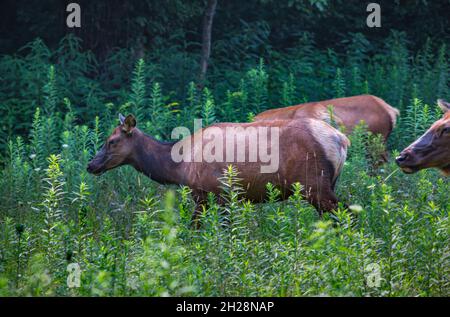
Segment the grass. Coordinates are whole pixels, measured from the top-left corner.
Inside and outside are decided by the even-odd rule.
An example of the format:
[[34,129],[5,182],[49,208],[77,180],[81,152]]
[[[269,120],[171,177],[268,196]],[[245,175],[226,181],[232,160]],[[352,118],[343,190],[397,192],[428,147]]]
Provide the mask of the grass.
[[[97,146],[98,132],[84,127],[74,126],[62,136],[57,155],[50,155],[47,159],[36,157],[20,138],[10,144],[10,162],[2,171],[1,192],[3,199],[0,214],[0,294],[4,296],[159,296],[189,295],[196,296],[321,296],[446,296],[450,295],[449,222],[450,203],[448,197],[449,181],[436,171],[426,170],[413,175],[406,175],[398,171],[394,163],[390,162],[374,172],[368,168],[368,161],[356,148],[347,162],[338,185],[338,195],[343,201],[355,206],[350,210],[341,210],[319,219],[317,212],[301,198],[300,185],[293,189],[295,193],[288,201],[278,202],[278,190],[268,185],[269,203],[255,205],[240,199],[237,170],[227,170],[222,180],[227,203],[219,207],[210,196],[211,206],[203,213],[201,230],[193,230],[190,223],[194,205],[186,187],[158,185],[129,167],[122,167],[97,178],[85,172],[86,162]],[[66,280],[74,278],[73,272],[67,269],[70,263],[77,263],[81,270],[79,287],[69,288]],[[35,165],[40,160],[46,165],[41,168]]]

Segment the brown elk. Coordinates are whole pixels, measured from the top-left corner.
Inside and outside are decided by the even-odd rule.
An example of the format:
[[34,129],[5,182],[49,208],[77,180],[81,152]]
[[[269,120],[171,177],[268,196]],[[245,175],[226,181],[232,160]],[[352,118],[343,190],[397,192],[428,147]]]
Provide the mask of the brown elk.
[[[201,129],[194,134],[172,143],[161,142],[145,134],[136,127],[136,120],[131,114],[125,118],[120,115],[120,124],[107,139],[104,145],[88,165],[87,170],[95,175],[99,175],[118,166],[129,164],[152,179],[162,184],[177,184],[189,186],[192,190],[193,197],[197,204],[197,212],[206,200],[207,193],[212,192],[220,196],[220,177],[230,163],[238,169],[241,185],[245,190],[244,197],[254,202],[263,202],[266,197],[266,184],[270,182],[281,190],[284,200],[292,193],[292,184],[299,182],[303,185],[303,195],[321,212],[337,209],[338,200],[334,192],[334,187],[345,161],[349,141],[344,135],[323,121],[307,118],[299,120],[280,120],[246,123],[220,123]],[[229,137],[229,128],[234,133],[232,142],[223,139],[222,146],[216,146],[212,153],[216,155],[234,153],[238,150],[233,142],[244,146],[246,153],[245,160],[236,158],[225,162],[200,160],[193,161],[174,159],[174,153],[181,153],[192,158],[202,154],[209,147],[213,136],[217,137],[217,133],[224,132],[221,137]],[[276,129],[277,133],[272,132],[270,137],[271,143],[260,144],[259,153],[279,153],[277,170],[262,172],[263,167],[267,165],[267,161],[255,155],[254,141],[260,142],[261,135],[257,134],[264,129]],[[279,143],[272,143],[276,138]]]
[[396,162],[401,169],[406,173],[414,173],[422,169],[429,168],[439,168],[446,176],[450,176],[450,103],[446,102],[442,100],[438,100],[438,105],[445,113],[443,117],[432,125],[420,138],[404,149],[396,159]]
[[[355,96],[301,104],[283,108],[272,109],[261,113],[255,116],[254,121],[271,120],[277,119],[312,118],[321,119],[331,124],[332,119],[340,126],[344,126],[344,134],[350,134],[356,125],[363,121],[367,124],[367,129],[374,134],[381,134],[386,142],[395,125],[399,111],[380,98],[372,95],[361,95]],[[387,156],[385,153],[382,160],[387,161]],[[330,105],[333,111],[328,110]]]

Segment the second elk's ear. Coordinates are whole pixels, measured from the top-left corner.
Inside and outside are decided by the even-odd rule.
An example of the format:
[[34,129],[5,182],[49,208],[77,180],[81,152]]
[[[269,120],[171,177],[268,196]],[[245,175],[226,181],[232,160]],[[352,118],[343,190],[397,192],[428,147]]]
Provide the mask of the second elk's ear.
[[445,112],[446,112],[450,111],[450,103],[445,101],[442,99],[438,99],[437,102],[438,106]]
[[131,134],[133,129],[135,128],[137,123],[135,117],[131,114],[129,114],[124,120],[122,130],[128,134]]

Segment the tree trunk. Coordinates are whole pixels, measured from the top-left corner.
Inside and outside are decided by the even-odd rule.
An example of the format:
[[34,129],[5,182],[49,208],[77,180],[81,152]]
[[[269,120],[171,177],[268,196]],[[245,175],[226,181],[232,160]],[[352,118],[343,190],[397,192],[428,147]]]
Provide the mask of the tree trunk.
[[213,20],[217,4],[217,0],[208,0],[203,19],[202,48],[200,66],[199,86],[203,87],[206,76],[208,65],[211,49],[211,37]]

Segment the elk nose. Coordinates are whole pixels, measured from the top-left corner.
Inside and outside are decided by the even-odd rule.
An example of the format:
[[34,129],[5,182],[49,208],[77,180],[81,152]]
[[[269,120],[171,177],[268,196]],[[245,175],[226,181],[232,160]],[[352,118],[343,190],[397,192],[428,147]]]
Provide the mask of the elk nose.
[[87,170],[86,168],[87,172],[91,173],[92,171],[92,165],[89,163],[87,166]]
[[407,160],[408,157],[410,156],[409,153],[400,153],[400,155],[396,158],[396,162],[398,165],[402,163]]

